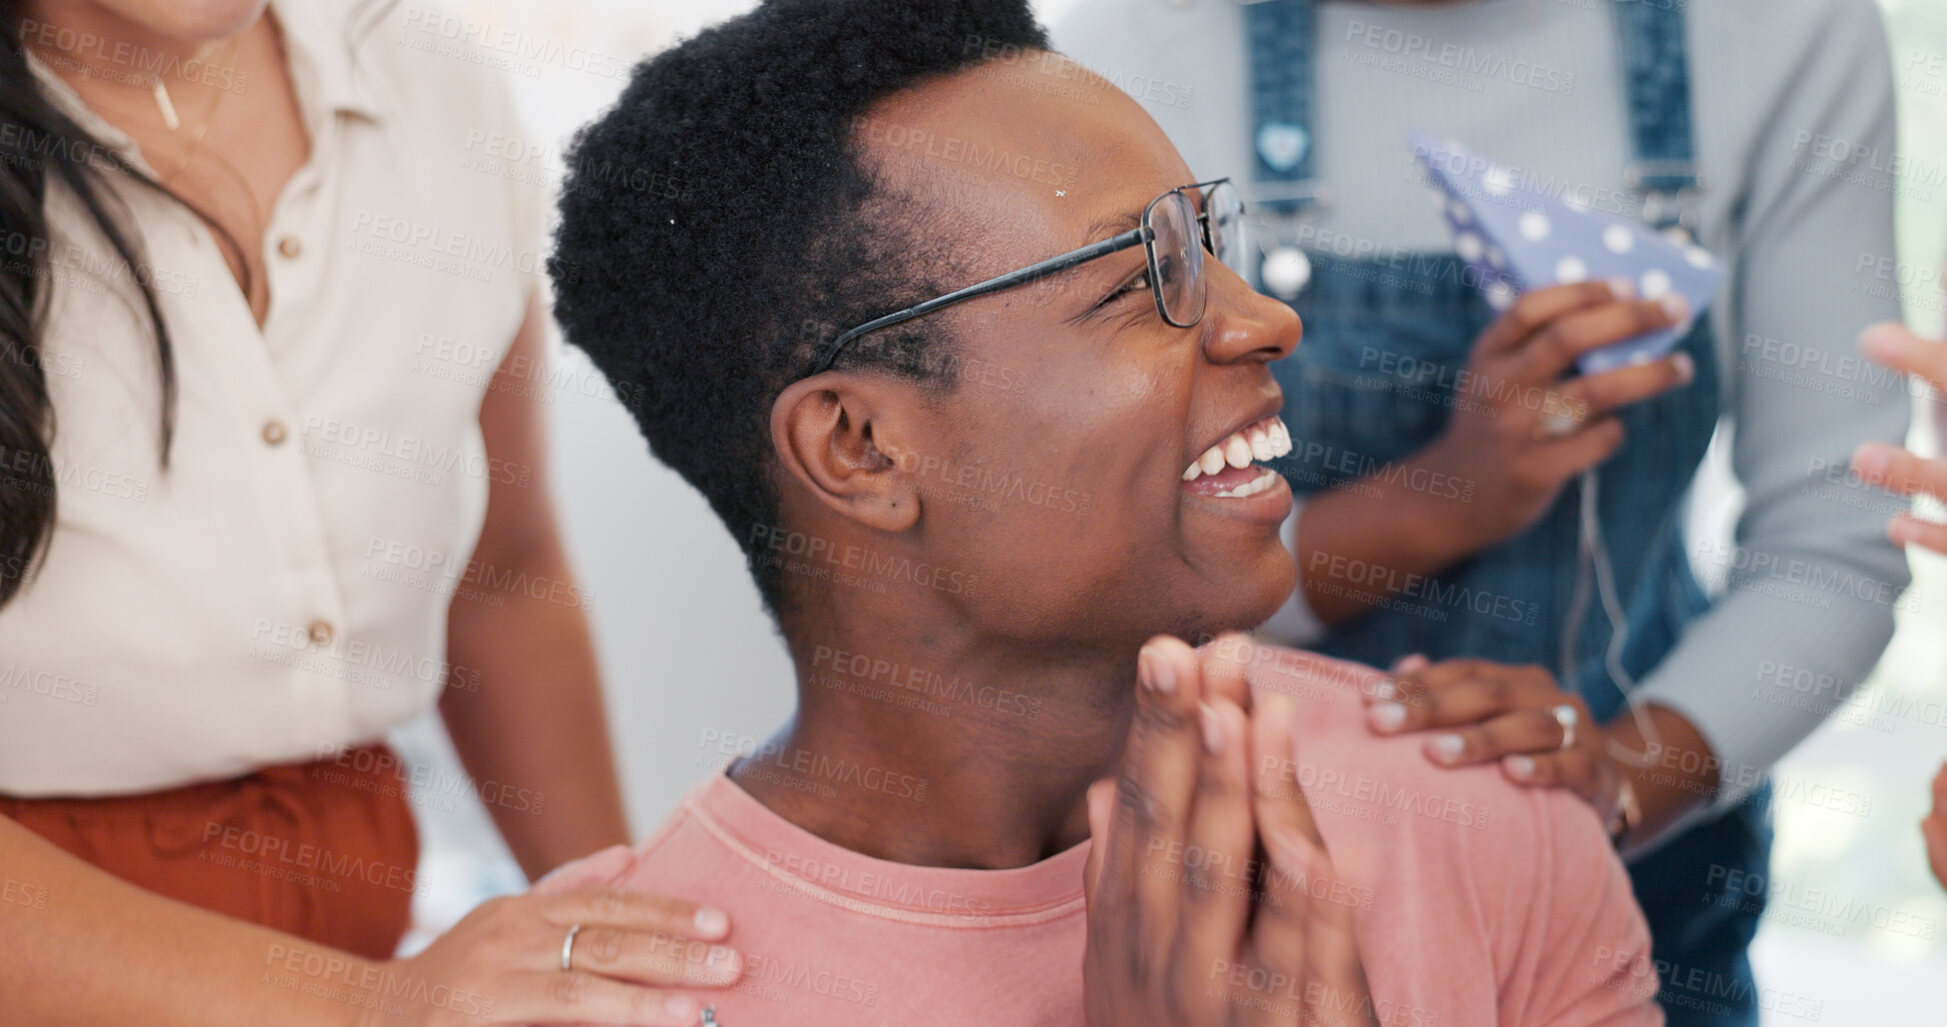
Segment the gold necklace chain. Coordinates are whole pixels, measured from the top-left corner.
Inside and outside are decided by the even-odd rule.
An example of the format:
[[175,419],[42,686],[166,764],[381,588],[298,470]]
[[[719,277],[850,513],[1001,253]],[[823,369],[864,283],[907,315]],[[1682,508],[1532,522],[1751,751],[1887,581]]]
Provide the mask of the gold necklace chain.
[[[181,129],[182,120],[167,85],[167,73],[158,70],[146,83],[130,82],[128,74],[110,64],[95,64],[81,56],[79,51],[65,50],[56,45],[35,41],[27,43],[40,53],[43,61],[56,68],[65,68],[82,77],[123,85],[147,91],[166,129],[172,133]],[[190,64],[207,64],[211,50],[219,44],[207,43],[201,46],[186,60],[176,64],[177,71]],[[222,44],[225,48],[223,60],[234,59],[247,29]],[[226,89],[218,89],[205,113],[212,114]]]
[[[201,119],[200,127],[176,166],[158,181],[167,181],[182,173],[201,150],[205,139],[214,123],[217,112],[230,90],[219,88],[206,106]],[[156,87],[159,108],[166,105],[165,121],[173,107],[166,89],[159,78]],[[243,34],[239,33],[226,44],[227,50],[226,59],[233,59],[240,48]]]
[[[159,70],[146,86],[126,82],[125,76],[111,68],[93,65],[74,51],[36,45],[50,65],[67,68],[80,76],[147,89],[164,126],[172,135],[181,129],[183,122],[166,83],[167,74]],[[173,167],[157,174],[157,181],[166,183],[181,174],[201,151],[228,89],[217,88],[202,112],[196,132]],[[251,30],[247,29],[221,44],[205,44],[177,68],[196,63],[207,63],[213,48],[219,45],[224,49],[215,59],[232,61],[241,48],[243,38]],[[48,50],[57,58],[48,60]]]

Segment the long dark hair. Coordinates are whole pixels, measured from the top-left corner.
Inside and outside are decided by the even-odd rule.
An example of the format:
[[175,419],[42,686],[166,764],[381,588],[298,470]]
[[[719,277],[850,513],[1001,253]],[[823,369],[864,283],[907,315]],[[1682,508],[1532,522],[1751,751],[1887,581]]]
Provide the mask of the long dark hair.
[[21,0],[0,0],[0,233],[0,418],[0,607],[19,593],[32,563],[46,551],[55,521],[57,472],[50,454],[56,424],[42,361],[44,320],[53,277],[50,262],[52,239],[45,206],[50,182],[56,179],[76,197],[135,282],[153,329],[162,389],[160,436],[164,466],[173,432],[176,387],[171,339],[154,291],[140,267],[139,238],[122,223],[125,212],[105,181],[110,171],[162,188],[88,133],[49,98],[29,66],[21,31]]

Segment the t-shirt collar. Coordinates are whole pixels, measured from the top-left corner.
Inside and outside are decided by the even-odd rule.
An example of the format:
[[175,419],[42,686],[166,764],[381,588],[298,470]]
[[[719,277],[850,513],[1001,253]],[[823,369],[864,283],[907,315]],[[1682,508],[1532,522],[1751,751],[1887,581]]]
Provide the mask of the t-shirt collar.
[[999,922],[1046,919],[1080,909],[1083,898],[1083,872],[1089,847],[1087,841],[1033,864],[1019,868],[988,870],[918,866],[873,858],[829,842],[779,816],[733,782],[726,774],[719,774],[695,787],[686,802],[688,809],[749,858],[784,879],[846,907],[904,920],[922,919],[987,926]]

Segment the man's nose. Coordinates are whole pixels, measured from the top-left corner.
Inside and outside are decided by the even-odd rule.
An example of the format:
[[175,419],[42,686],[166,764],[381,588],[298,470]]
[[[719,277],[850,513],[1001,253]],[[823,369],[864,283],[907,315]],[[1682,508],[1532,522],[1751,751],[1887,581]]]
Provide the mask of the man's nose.
[[1299,343],[1303,332],[1302,322],[1294,310],[1283,302],[1256,292],[1234,271],[1211,260],[1206,266],[1206,273],[1210,275],[1205,344],[1207,357],[1214,363],[1227,363],[1242,360],[1274,361],[1289,355]]

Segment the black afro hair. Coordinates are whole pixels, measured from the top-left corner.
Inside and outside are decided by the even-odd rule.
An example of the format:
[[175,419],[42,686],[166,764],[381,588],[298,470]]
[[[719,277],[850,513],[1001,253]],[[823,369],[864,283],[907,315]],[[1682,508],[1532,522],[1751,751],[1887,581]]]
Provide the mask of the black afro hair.
[[[935,278],[950,262],[934,252],[916,220],[924,205],[891,193],[862,162],[852,126],[875,102],[917,83],[974,65],[997,51],[1048,48],[1025,0],[769,0],[753,12],[709,29],[641,63],[615,106],[579,133],[570,152],[550,273],[556,288],[555,312],[569,343],[585,351],[613,384],[655,454],[701,492],[742,547],[768,609],[783,610],[781,573],[759,555],[779,516],[769,439],[769,408],[785,386],[811,372],[823,345],[846,328],[943,292]],[[939,318],[924,318],[866,337],[849,348],[839,367],[871,366],[945,388],[953,382]]]

